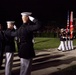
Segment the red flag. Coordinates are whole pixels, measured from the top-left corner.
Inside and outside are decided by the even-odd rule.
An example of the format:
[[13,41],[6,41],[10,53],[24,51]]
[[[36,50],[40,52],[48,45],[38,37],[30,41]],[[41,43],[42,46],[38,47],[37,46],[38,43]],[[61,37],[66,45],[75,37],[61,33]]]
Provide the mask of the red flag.
[[69,13],[68,11],[67,18],[67,22],[66,33],[70,32],[69,31]]
[[70,37],[73,38],[73,29],[74,31],[73,22],[73,11],[71,11],[70,18]]

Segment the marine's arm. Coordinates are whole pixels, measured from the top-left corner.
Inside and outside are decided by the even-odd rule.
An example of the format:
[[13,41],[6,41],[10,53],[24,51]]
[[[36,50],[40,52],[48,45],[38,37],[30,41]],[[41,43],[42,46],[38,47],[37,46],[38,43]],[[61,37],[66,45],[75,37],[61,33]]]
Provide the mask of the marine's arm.
[[41,26],[41,23],[36,19],[32,19],[34,20],[30,20],[34,23],[33,25],[29,25],[27,29],[27,30],[32,31],[38,30]]

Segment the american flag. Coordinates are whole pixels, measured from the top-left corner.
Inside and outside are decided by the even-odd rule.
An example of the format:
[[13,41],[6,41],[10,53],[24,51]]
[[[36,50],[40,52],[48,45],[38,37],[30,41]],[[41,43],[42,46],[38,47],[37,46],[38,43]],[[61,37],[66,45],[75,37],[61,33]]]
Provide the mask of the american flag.
[[69,12],[68,10],[67,18],[67,22],[66,33],[70,32],[69,31]]
[[71,11],[70,16],[70,37],[73,38],[73,29],[74,31],[73,22],[73,11]]

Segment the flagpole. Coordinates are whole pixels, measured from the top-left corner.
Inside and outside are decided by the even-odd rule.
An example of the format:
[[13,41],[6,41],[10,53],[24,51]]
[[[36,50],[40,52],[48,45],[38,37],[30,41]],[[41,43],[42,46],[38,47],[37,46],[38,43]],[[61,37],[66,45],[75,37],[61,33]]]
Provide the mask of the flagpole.
[[66,50],[70,50],[70,44],[69,41],[70,43],[69,34],[68,36],[69,32],[69,27],[70,29],[69,24],[69,12],[68,10],[67,17],[67,21],[66,32],[66,37],[65,46]]
[[66,33],[70,32],[69,31],[69,12],[68,10],[67,18],[67,22]]
[[71,49],[73,49],[73,29],[74,31],[73,22],[73,11],[71,11],[70,16],[70,37],[71,45]]

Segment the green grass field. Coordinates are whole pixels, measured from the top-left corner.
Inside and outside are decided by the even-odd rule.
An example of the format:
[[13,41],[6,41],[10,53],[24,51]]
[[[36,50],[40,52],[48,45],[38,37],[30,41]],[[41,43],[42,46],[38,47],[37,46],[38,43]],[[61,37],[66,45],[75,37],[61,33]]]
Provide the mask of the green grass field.
[[[57,48],[59,46],[60,42],[59,38],[37,38],[39,37],[35,38],[35,42],[34,47],[35,50],[42,50],[52,48]],[[76,39],[74,39],[74,46],[76,46]],[[17,46],[17,44],[15,44],[16,48],[16,51],[18,51]],[[15,43],[16,43],[16,42],[15,41]]]
[[54,48],[58,47],[59,43],[59,39],[55,38],[35,38],[35,42],[34,46],[35,50],[41,50],[45,49]]
[[[52,48],[57,48],[59,46],[60,42],[59,38],[35,38],[35,42],[34,46],[35,50],[40,50]],[[74,39],[74,45],[76,45],[76,39]]]

